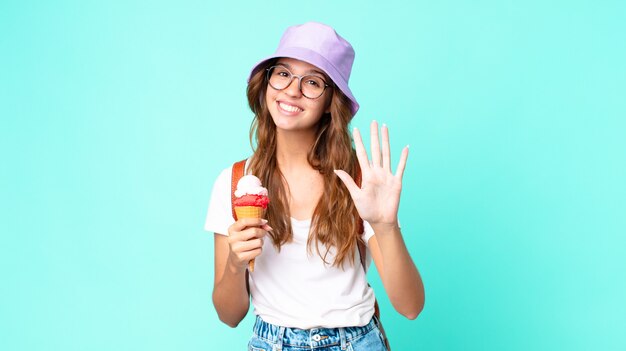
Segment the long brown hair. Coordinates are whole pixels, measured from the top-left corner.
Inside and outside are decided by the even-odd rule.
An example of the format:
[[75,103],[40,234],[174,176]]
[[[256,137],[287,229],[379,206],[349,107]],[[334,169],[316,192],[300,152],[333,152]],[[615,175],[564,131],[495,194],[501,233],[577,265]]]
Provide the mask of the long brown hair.
[[[341,267],[347,261],[353,263],[357,246],[357,240],[361,240],[359,233],[359,215],[347,189],[340,179],[334,174],[333,170],[340,169],[345,171],[355,179],[359,168],[348,129],[351,118],[350,99],[334,86],[330,91],[332,95],[329,112],[324,114],[318,123],[316,140],[308,154],[308,162],[312,167],[320,172],[324,179],[324,191],[314,211],[307,246],[311,254],[313,246],[321,258],[329,265],[327,258],[332,247],[335,255],[333,266]],[[266,213],[266,218],[274,230],[270,233],[274,246],[279,250],[282,245],[291,241],[293,237],[285,181],[276,161],[276,128],[265,102],[265,96],[268,84],[265,76],[266,68],[272,66],[277,60],[271,60],[250,78],[247,90],[248,103],[255,115],[250,130],[250,141],[254,151],[249,167],[250,173],[255,174],[267,186],[270,200]]]

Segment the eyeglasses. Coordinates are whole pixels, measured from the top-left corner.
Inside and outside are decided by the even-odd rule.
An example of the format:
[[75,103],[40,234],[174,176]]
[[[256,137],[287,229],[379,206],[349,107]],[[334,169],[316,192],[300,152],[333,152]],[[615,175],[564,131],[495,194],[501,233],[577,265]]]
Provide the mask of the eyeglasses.
[[290,85],[294,77],[299,79],[298,86],[300,91],[305,98],[314,99],[319,98],[324,92],[326,88],[330,86],[320,76],[314,75],[297,76],[292,74],[286,67],[279,65],[273,66],[267,69],[267,79],[271,87],[277,90],[284,90]]

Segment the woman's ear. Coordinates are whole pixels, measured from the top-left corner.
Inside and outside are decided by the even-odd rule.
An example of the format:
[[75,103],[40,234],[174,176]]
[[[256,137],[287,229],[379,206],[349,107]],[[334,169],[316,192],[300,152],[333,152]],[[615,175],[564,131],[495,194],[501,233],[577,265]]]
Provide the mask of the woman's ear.
[[334,98],[334,94],[332,94],[328,100],[326,108],[324,113],[326,114],[330,114],[332,103]]

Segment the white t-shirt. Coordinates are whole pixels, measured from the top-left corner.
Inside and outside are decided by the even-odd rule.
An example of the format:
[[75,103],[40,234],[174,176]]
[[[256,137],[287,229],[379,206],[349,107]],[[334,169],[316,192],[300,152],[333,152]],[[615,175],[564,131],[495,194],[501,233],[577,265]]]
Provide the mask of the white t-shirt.
[[[374,292],[368,285],[360,260],[358,249],[355,248],[355,260],[353,264],[345,263],[343,269],[332,266],[335,252],[332,248],[327,259],[331,264],[324,264],[314,247],[310,254],[307,248],[307,241],[311,220],[297,220],[292,218],[293,241],[282,245],[280,253],[276,250],[269,236],[264,241],[263,252],[256,259],[254,272],[250,273],[249,281],[254,313],[258,315],[265,321],[276,325],[304,329],[323,327],[328,328],[355,326],[362,326],[368,323],[373,316],[375,299]],[[220,173],[214,184],[205,224],[205,230],[228,236],[228,227],[233,224],[231,200],[231,166]],[[373,228],[365,221],[363,237],[366,243],[374,235]],[[371,258],[367,249],[366,268],[370,264]]]

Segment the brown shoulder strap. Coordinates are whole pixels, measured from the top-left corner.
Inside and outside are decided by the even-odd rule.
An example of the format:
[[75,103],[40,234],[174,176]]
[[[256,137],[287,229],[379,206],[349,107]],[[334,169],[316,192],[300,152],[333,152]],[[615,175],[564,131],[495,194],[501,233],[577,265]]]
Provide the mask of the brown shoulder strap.
[[[237,186],[238,181],[244,176],[245,166],[247,159],[244,159],[233,164],[232,168],[231,177],[231,206],[233,219],[236,221],[238,219],[236,213],[234,209],[235,193]],[[246,286],[248,297],[250,293],[249,282],[249,272],[250,271],[246,270],[245,275]]]
[[238,181],[243,177],[246,163],[246,158],[233,164],[232,168],[231,181],[231,209],[233,218],[237,221],[237,216],[234,209],[235,193],[237,186]]

